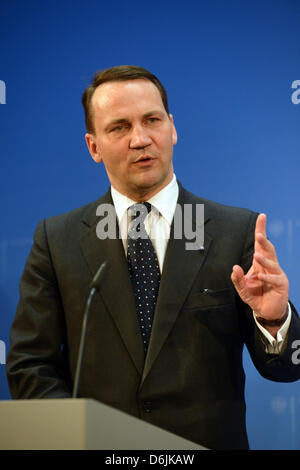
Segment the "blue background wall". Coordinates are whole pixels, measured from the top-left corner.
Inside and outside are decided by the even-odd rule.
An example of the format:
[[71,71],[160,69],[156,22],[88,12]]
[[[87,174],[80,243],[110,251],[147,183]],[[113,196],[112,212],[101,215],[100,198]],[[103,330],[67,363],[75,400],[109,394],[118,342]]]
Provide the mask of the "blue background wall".
[[[66,211],[95,199],[108,188],[108,181],[103,167],[95,164],[90,157],[84,141],[84,122],[80,99],[95,70],[121,64],[135,64],[148,68],[160,78],[168,90],[171,111],[174,115],[179,137],[175,152],[176,175],[192,192],[221,202],[266,212],[268,216],[268,234],[276,246],[280,262],[290,279],[291,297],[300,310],[300,247],[299,174],[300,140],[299,136],[300,106],[297,99],[292,100],[292,82],[300,78],[300,2],[295,0],[210,1],[174,0],[143,2],[134,0],[107,2],[92,0],[2,0],[0,12],[0,79],[6,83],[6,96],[0,96],[0,110],[1,200],[0,257],[0,349],[9,345],[9,329],[13,319],[18,297],[18,284],[32,241],[33,232],[40,219]],[[247,419],[250,444],[253,449],[300,449],[300,395],[298,383],[282,384],[268,382],[259,376],[245,351],[244,360],[247,377],[246,393],[248,410]],[[9,399],[4,364],[0,364],[0,399]],[[2,353],[0,362],[6,362]]]

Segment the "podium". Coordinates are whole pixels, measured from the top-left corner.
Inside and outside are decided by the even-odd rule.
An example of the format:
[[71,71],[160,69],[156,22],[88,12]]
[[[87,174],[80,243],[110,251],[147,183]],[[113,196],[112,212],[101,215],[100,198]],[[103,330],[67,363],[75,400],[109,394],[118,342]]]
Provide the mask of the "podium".
[[7,450],[200,450],[205,448],[203,447],[130,415],[92,399],[44,399],[36,400],[0,401],[0,450]]

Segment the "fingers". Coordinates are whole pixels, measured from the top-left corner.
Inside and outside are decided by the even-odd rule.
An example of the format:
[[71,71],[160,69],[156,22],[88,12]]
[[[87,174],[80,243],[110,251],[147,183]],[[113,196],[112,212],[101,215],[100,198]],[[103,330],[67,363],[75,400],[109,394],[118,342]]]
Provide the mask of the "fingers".
[[255,230],[255,240],[253,260],[252,266],[246,277],[247,279],[249,276],[249,281],[255,281],[255,279],[263,285],[272,285],[274,288],[282,286],[285,282],[286,277],[278,262],[276,251],[274,246],[267,237],[266,232],[266,220],[267,218],[265,214],[260,214],[257,218]]
[[238,265],[234,265],[232,269],[232,275],[237,282],[240,282],[244,276],[244,272],[242,268]]
[[274,309],[281,305],[283,299],[285,305],[288,297],[289,284],[288,279],[278,263],[276,252],[272,243],[267,239],[266,232],[266,214],[259,214],[256,221],[254,250],[253,261],[251,266],[246,275],[241,267],[237,265],[233,266],[232,270],[231,279],[240,298],[246,303],[255,311],[267,314],[271,312],[274,314]]
[[257,278],[262,281],[266,284],[270,285],[276,288],[282,288],[282,286],[286,284],[286,282],[282,275],[265,273],[261,272],[257,274]]
[[260,266],[262,268],[271,274],[281,274],[282,271],[277,261],[277,258],[275,261],[267,258],[257,251],[255,254],[254,252],[254,258],[255,260]]
[[274,261],[277,261],[277,257],[275,248],[273,244],[265,237],[260,233],[256,233],[255,244],[255,252],[258,252],[268,257]]
[[262,213],[260,214],[259,214],[256,221],[255,234],[261,233],[265,238],[266,236],[266,214]]
[[231,279],[236,289],[239,293],[244,295],[250,289],[264,288],[268,284],[273,286],[274,288],[279,287],[286,283],[285,279],[286,277],[278,262],[275,248],[271,242],[267,239],[266,232],[266,214],[260,214],[257,218],[255,230],[255,240],[253,260],[252,265],[246,275],[244,274],[243,270],[240,266],[236,265],[232,269]]
[[252,305],[253,297],[253,290],[261,289],[263,282],[257,278],[257,276],[253,273],[252,268],[245,276],[243,269],[239,266],[235,265],[232,269],[231,279],[238,294],[243,301],[249,305]]
[[245,278],[243,269],[240,266],[236,265],[232,267],[232,270],[231,279],[234,285],[238,292],[240,292],[245,286],[246,281]]
[[[267,250],[266,241],[267,240],[266,233],[266,215],[264,214],[259,214],[256,221],[255,232],[254,251],[255,253],[259,252],[264,255],[266,255],[266,248]],[[253,267],[255,271],[256,272],[260,270],[261,269],[260,265],[258,265],[254,257],[253,259]]]
[[277,258],[276,251],[272,243],[268,239],[266,235],[266,214],[259,214],[256,222],[255,235],[255,240],[254,249],[255,253],[260,253],[267,258],[273,261],[278,263]]

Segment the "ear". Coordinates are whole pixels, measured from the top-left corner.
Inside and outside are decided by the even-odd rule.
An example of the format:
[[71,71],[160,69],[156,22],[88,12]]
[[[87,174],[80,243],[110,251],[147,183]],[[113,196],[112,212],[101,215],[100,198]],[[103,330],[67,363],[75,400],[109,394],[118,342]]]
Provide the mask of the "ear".
[[177,132],[175,127],[173,115],[171,114],[169,114],[170,122],[171,120],[172,132],[172,141],[173,145],[176,145],[177,143]]
[[85,139],[90,153],[93,159],[96,163],[101,163],[103,160],[96,141],[96,136],[93,134],[89,134],[88,132],[85,136]]

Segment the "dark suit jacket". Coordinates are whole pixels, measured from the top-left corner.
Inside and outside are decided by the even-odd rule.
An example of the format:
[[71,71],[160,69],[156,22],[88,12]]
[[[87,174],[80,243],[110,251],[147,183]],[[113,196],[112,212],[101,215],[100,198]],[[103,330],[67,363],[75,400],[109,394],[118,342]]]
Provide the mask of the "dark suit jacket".
[[145,360],[136,314],[133,294],[123,247],[121,240],[99,240],[96,235],[96,209],[99,204],[112,202],[110,192],[95,202],[66,214],[48,219],[38,225],[31,250],[20,285],[20,300],[11,331],[11,347],[7,360],[8,380],[13,398],[53,398],[70,397],[76,366],[84,309],[93,276],[103,261],[109,260],[110,268],[93,303],[88,326],[86,347],[79,391],[79,396],[94,398],[212,449],[230,449],[247,448],[248,444],[245,426],[244,375],[242,364],[242,350],[245,342],[258,371],[266,378],[277,381],[294,381],[300,377],[300,367],[291,363],[291,342],[300,336],[300,321],[294,309],[290,330],[283,352],[278,356],[266,354],[264,340],[255,323],[250,309],[241,301],[233,287],[230,277],[233,264],[240,264],[246,271],[252,262],[254,228],[257,214],[247,210],[229,207],[195,197],[180,186],[179,204],[205,204],[205,239],[204,250],[188,251],[184,248],[187,240],[174,239],[172,227],[166,254],[150,343]]

